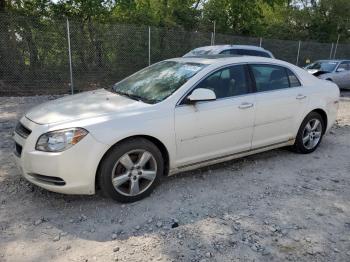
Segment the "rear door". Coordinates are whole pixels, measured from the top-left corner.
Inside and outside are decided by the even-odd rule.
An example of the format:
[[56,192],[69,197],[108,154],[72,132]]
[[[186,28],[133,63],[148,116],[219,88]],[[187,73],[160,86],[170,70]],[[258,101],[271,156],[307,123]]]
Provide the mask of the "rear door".
[[295,138],[296,134],[295,127],[299,124],[301,115],[304,113],[308,100],[307,95],[298,78],[291,70],[277,65],[265,64],[251,64],[250,69],[256,84],[256,108],[255,119],[252,143],[252,148],[258,148],[274,144],[283,143]]

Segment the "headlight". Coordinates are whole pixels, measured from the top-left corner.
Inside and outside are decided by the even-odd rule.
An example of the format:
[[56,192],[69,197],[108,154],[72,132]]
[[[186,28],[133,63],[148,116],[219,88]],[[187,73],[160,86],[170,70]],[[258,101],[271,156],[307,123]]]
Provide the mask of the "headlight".
[[88,131],[82,128],[70,128],[68,129],[59,130],[46,133],[40,136],[36,144],[36,150],[48,152],[60,152],[66,150],[76,144],[88,134]]

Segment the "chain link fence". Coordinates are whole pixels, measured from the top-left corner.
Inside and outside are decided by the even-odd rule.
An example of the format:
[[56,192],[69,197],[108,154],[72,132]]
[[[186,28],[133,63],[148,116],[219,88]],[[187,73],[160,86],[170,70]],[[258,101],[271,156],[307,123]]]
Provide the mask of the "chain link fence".
[[[303,66],[307,60],[313,61],[319,59],[340,58],[350,58],[350,44],[340,44],[292,41],[227,35],[208,32],[190,32],[182,30],[110,23],[68,21],[64,19],[48,19],[37,17],[27,17],[10,14],[0,13],[0,96],[13,96],[70,93],[72,88],[76,92],[105,87],[109,87],[123,78],[148,65],[168,58],[179,57],[194,48],[212,44],[244,44],[261,46],[271,51],[279,59]],[[70,39],[70,53],[68,41]],[[70,60],[72,67],[70,71]]]

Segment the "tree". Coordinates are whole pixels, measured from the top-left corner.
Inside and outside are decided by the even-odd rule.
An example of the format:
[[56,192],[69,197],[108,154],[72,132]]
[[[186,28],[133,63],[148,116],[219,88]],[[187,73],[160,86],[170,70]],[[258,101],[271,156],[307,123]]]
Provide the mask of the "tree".
[[[339,33],[341,35],[343,40],[348,39],[349,37],[350,20],[348,15],[350,12],[350,1],[346,0],[298,0],[288,4],[282,11],[284,18],[275,26],[278,28],[283,28],[283,30],[276,30],[275,34],[271,29],[270,33],[280,38],[282,32],[282,38],[308,40],[313,39],[317,41],[326,42],[336,42]],[[276,13],[270,15],[276,15]]]
[[112,15],[117,21],[125,23],[141,24],[170,27],[181,27],[190,30],[195,29],[200,17],[200,12],[198,6],[201,0],[165,0],[161,1],[157,0],[120,0],[122,1],[117,1],[112,11]]
[[205,24],[212,24],[215,20],[217,28],[217,31],[223,33],[230,33],[246,35],[261,35],[266,25],[263,9],[267,7],[273,8],[276,4],[281,4],[285,1],[277,0],[209,0],[203,4],[203,20]]

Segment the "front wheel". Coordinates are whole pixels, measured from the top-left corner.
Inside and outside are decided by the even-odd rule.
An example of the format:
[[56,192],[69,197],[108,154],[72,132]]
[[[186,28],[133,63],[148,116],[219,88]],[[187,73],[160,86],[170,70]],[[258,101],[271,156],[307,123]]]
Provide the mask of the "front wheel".
[[152,192],[154,188],[159,182],[164,170],[164,165],[162,155],[158,148],[151,142],[142,138],[135,138],[120,143],[113,147],[103,160],[100,167],[99,174],[99,182],[102,192],[106,195],[120,202],[133,202],[141,199],[147,196]]
[[299,129],[294,146],[293,147],[294,151],[305,154],[311,153],[316,150],[320,143],[323,137],[325,130],[325,125],[321,115],[316,112],[311,112],[303,121]]

